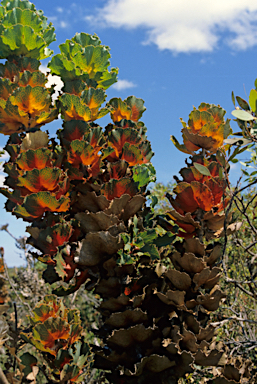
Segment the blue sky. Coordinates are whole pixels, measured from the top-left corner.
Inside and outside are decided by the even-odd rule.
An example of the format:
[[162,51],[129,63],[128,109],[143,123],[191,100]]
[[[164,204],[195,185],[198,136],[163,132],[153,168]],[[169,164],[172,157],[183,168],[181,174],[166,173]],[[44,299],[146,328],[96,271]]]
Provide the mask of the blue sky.
[[[37,9],[41,9],[56,28],[57,41],[50,45],[55,54],[59,53],[58,45],[71,38],[76,32],[97,33],[103,44],[111,47],[111,67],[119,67],[119,81],[107,90],[108,99],[115,97],[125,98],[131,95],[144,99],[147,109],[142,118],[148,129],[148,138],[151,142],[155,155],[152,160],[157,172],[157,180],[166,183],[172,179],[184,165],[185,155],[176,150],[170,140],[170,134],[174,135],[181,143],[181,128],[180,117],[187,121],[192,108],[203,102],[219,104],[227,111],[227,117],[232,118],[233,105],[231,99],[231,91],[246,99],[254,85],[257,74],[256,66],[257,38],[257,1],[219,0],[214,1],[194,0],[93,0],[78,0],[73,2],[65,0],[45,1],[37,0],[33,2]],[[3,210],[5,198],[0,195],[0,226],[9,223],[9,230],[17,237],[25,235],[26,224]],[[4,232],[0,232],[0,245],[5,248],[6,260],[9,266],[25,264],[11,238]],[[231,179],[234,184],[241,173],[239,164],[232,167]],[[50,132],[55,132],[61,125],[61,120],[51,123]],[[97,121],[102,127],[108,123],[108,117]],[[0,147],[5,145],[7,137],[0,135]],[[237,126],[232,120],[231,125],[235,131]],[[47,66],[47,61],[43,61],[43,68]],[[4,177],[0,172],[0,182]]]

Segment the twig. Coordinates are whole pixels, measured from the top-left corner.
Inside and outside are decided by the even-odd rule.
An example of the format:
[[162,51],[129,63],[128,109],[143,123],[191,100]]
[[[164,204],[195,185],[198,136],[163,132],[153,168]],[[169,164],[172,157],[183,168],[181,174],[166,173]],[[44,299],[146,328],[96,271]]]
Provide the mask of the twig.
[[31,316],[33,316],[32,311],[28,303],[24,303],[21,299],[14,286],[9,275],[7,266],[5,262],[3,261],[4,266],[5,270],[5,273],[9,283],[15,294],[18,299],[23,306],[27,306],[27,307],[29,311]]

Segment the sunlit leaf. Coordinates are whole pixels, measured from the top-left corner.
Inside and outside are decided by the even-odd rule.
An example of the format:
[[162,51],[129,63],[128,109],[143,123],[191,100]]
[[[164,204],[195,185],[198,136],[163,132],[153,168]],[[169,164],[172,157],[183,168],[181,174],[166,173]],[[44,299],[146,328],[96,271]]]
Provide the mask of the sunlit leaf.
[[18,157],[16,162],[19,168],[24,171],[32,170],[35,168],[39,170],[50,166],[52,161],[51,156],[52,158],[52,152],[47,148],[42,147],[44,148],[39,148],[35,150],[31,149],[27,150],[26,152],[22,152]]
[[[93,121],[106,115],[109,111],[106,107],[99,110],[98,106],[91,109],[87,104],[83,103],[80,97],[74,95],[68,94],[63,94],[60,99],[62,112],[64,114],[65,120],[76,120]],[[94,103],[93,98],[91,103]],[[90,103],[91,98],[88,102]],[[93,106],[94,104],[90,104]]]
[[37,115],[42,111],[48,111],[51,104],[51,100],[48,89],[41,87],[31,87],[29,84],[28,86],[19,88],[20,89],[15,90],[13,94],[10,98],[12,105],[17,105],[20,110],[26,113],[30,114],[31,117],[35,117]]
[[28,239],[28,243],[32,245],[39,250],[45,254],[49,254],[53,255],[56,254],[58,247],[64,245],[70,238],[72,234],[73,230],[71,222],[65,222],[63,221],[45,229],[41,229],[32,227],[28,227],[27,230],[32,236]]
[[59,182],[63,179],[61,178],[63,175],[61,169],[57,168],[52,168],[46,167],[42,169],[35,169],[28,171],[21,177],[19,177],[18,181],[17,186],[25,187],[32,193],[36,192],[45,191],[53,191],[57,189]]
[[234,116],[238,119],[245,121],[251,121],[256,119],[255,117],[250,114],[250,113],[243,110],[235,110],[231,112],[233,116]]
[[22,205],[18,205],[14,210],[15,215],[22,218],[27,221],[32,221],[36,218],[41,217],[44,213],[48,211],[53,212],[65,212],[69,209],[70,201],[68,197],[63,197],[57,200],[53,193],[43,191],[45,192],[34,193],[28,196],[24,199],[24,203]]
[[202,165],[195,162],[194,165],[195,168],[202,174],[207,176],[211,176],[211,174],[208,168]]
[[237,96],[236,95],[236,99],[239,105],[242,109],[246,111],[250,110],[248,103],[243,99],[241,97]]
[[119,180],[112,179],[107,183],[105,183],[101,190],[102,190],[103,195],[109,200],[113,200],[114,198],[118,198],[125,194],[127,194],[131,196],[131,197],[138,193],[138,188],[137,183],[136,183],[132,181],[128,178],[124,178]]
[[[52,349],[57,341],[61,339],[67,340],[69,336],[69,332],[70,328],[68,323],[63,319],[59,317],[54,318],[50,317],[43,323],[37,323],[33,329],[33,335],[34,339],[40,341],[40,342],[44,348],[48,348]],[[53,354],[56,355],[56,351],[53,350]]]
[[257,108],[257,91],[254,89],[253,88],[250,92],[249,97],[249,103],[252,111],[255,112],[256,112]]

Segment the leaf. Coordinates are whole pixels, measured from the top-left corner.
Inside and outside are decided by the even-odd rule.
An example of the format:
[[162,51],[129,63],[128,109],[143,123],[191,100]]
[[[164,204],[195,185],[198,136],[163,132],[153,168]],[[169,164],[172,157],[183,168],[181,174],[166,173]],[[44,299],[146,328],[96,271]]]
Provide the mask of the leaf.
[[155,244],[147,244],[139,250],[145,254],[150,256],[151,260],[156,260],[160,259],[160,256],[157,248]]
[[26,232],[30,233],[31,237],[27,240],[29,244],[33,245],[34,247],[38,249],[45,254],[49,254],[52,255],[56,254],[58,247],[64,245],[68,241],[72,234],[73,230],[71,222],[62,221],[61,223],[57,223],[53,226],[49,226],[45,229],[40,229],[36,227],[28,227]]
[[18,56],[22,55],[33,58],[39,59],[43,59],[51,55],[52,51],[45,53],[45,49],[48,44],[44,39],[42,35],[35,33],[33,29],[29,26],[25,26],[18,24],[20,25],[15,25],[11,28],[5,29],[0,37],[0,41],[1,45],[0,54],[1,58],[5,58],[11,55],[15,55]]
[[24,187],[30,191],[30,192],[35,193],[42,191],[56,191],[62,179],[63,174],[60,168],[49,168],[48,167],[41,169],[35,169],[28,171],[22,176],[18,178],[17,187]]
[[70,204],[70,200],[68,197],[64,197],[57,199],[55,195],[47,191],[42,191],[44,192],[34,193],[25,197],[23,205],[17,205],[14,210],[14,214],[18,217],[22,217],[25,221],[32,221],[36,218],[41,217],[44,213],[48,211],[53,212],[66,212],[68,209]]
[[222,168],[220,168],[219,171],[219,180],[223,180],[224,178],[224,176]]
[[193,164],[196,169],[202,174],[206,176],[211,176],[211,174],[208,168],[205,166],[201,164],[194,162]]
[[20,357],[22,363],[25,367],[25,369],[23,371],[25,377],[27,377],[28,374],[32,372],[32,367],[37,365],[37,361],[38,362],[35,356],[31,355],[29,352],[25,352]]
[[[85,96],[85,102],[78,96],[70,94],[63,94],[60,98],[61,109],[64,116],[65,120],[69,121],[70,120],[76,120],[93,121],[102,117],[109,113],[109,108],[103,108],[99,110],[100,104],[97,107],[96,105],[99,101],[99,103],[103,102],[105,98],[101,92],[101,94],[97,93],[98,89],[87,93],[87,96]],[[86,102],[90,103],[87,106]]]
[[157,237],[158,236],[155,229],[148,229],[147,231],[143,232],[140,233],[140,237],[141,237],[145,244],[152,243]]
[[226,166],[226,159],[224,153],[222,153],[222,152],[218,150],[216,154],[216,157],[219,163],[225,168]]
[[16,163],[21,170],[26,171],[35,169],[35,168],[39,170],[51,166],[51,161],[52,153],[50,149],[46,148],[42,147],[44,148],[32,149],[26,150],[26,152],[22,152],[18,157],[16,161]]
[[151,182],[155,182],[156,178],[156,172],[152,164],[144,164],[136,166],[135,166],[133,170],[133,180],[136,182],[138,182],[138,188],[140,188],[147,185]]
[[165,247],[172,244],[175,240],[176,239],[176,235],[172,235],[171,233],[167,232],[166,234],[162,236],[158,236],[157,239],[154,240],[154,244],[159,248],[161,247]]
[[[63,318],[57,317],[49,317],[44,323],[40,323],[36,324],[32,331],[34,339],[41,342],[43,348],[53,348],[56,342],[60,339],[68,340],[70,328],[69,325]],[[55,356],[57,351],[52,351]]]
[[232,101],[235,107],[236,107],[235,102],[235,98],[233,90],[231,96],[232,97]]
[[250,92],[249,97],[249,103],[252,111],[255,112],[256,112],[257,108],[257,91],[254,89],[253,88]]
[[11,103],[18,106],[19,110],[24,112],[30,114],[31,117],[35,117],[37,115],[42,111],[48,111],[51,105],[51,100],[49,90],[45,88],[37,86],[38,87],[31,87],[29,84],[25,87],[21,87],[14,91],[10,99]]
[[103,195],[109,200],[113,200],[114,198],[118,198],[122,196],[123,194],[127,194],[131,196],[132,197],[138,193],[138,188],[137,183],[134,182],[128,178],[123,178],[119,180],[112,179],[101,188]]
[[[237,144],[239,144],[241,141],[243,145],[243,143],[241,138],[234,138],[230,139],[225,139],[224,142],[226,144],[232,145]],[[251,143],[251,140],[245,139],[250,143]]]
[[235,110],[231,112],[233,116],[234,116],[238,119],[244,121],[249,121],[256,120],[256,118],[250,114],[250,113],[243,110]]
[[241,97],[237,96],[236,99],[239,105],[242,109],[246,111],[249,110],[250,110],[248,103],[243,99]]
[[146,109],[144,106],[144,100],[142,99],[136,98],[135,96],[131,96],[124,100],[124,102],[131,108],[132,114],[130,118],[132,121],[136,121],[137,122],[141,117],[143,113]]

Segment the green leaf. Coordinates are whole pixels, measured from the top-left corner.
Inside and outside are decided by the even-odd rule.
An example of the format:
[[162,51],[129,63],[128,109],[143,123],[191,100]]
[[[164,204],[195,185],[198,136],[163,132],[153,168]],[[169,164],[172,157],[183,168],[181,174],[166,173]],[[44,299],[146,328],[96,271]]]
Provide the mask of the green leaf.
[[135,166],[133,169],[133,179],[134,181],[139,183],[138,186],[140,188],[147,185],[151,182],[155,182],[156,178],[156,173],[155,169],[152,164],[143,164],[141,165]]
[[238,96],[237,95],[236,99],[240,107],[244,110],[250,110],[250,108],[248,104],[245,100]]
[[143,240],[145,244],[150,243],[152,243],[157,237],[158,236],[155,229],[148,229],[147,231],[140,233],[140,235]]
[[223,169],[221,168],[219,168],[219,180],[223,180],[224,178]]
[[131,254],[126,253],[122,250],[121,250],[119,251],[118,252],[119,256],[120,254],[120,258],[118,262],[118,263],[122,265],[127,264],[133,264],[133,260],[130,255]]
[[235,106],[236,106],[235,103],[235,98],[233,90],[231,96],[232,97],[232,101],[234,105]]
[[250,92],[249,97],[249,103],[252,111],[255,112],[256,112],[257,108],[257,91],[254,89],[253,88]]
[[171,244],[175,241],[176,237],[176,235],[174,235],[169,232],[168,232],[163,236],[158,236],[158,238],[154,240],[154,243],[158,248],[170,245]]
[[250,114],[250,113],[243,110],[235,110],[231,112],[233,116],[234,116],[238,119],[245,121],[249,121],[256,120],[256,118]]
[[224,154],[220,151],[218,150],[216,154],[216,157],[219,163],[224,167],[226,167],[226,160]]
[[158,250],[155,244],[146,244],[141,250],[145,255],[149,255],[150,256],[152,260],[158,260],[160,257]]
[[196,169],[202,174],[206,176],[211,176],[211,174],[208,168],[205,166],[201,164],[194,162],[193,164]]
[[35,356],[31,355],[29,352],[25,352],[24,354],[20,356],[21,361],[22,363],[25,367],[23,371],[25,377],[30,373],[32,372],[32,367],[33,365],[37,365],[38,362]]

